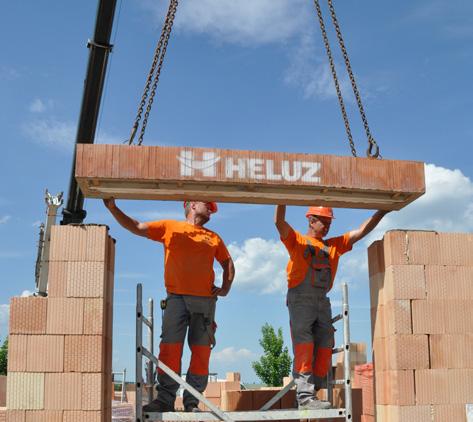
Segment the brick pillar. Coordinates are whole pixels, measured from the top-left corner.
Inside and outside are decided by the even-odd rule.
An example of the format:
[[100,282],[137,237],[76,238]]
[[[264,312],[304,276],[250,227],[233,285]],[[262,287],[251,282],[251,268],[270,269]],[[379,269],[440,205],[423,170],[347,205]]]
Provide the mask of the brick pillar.
[[111,422],[111,383],[114,257],[114,240],[110,237],[106,226],[92,225],[56,226],[52,227],[48,287],[48,297],[16,297],[11,300],[7,398],[7,421],[12,422],[77,422],[81,421],[100,422]]
[[387,232],[382,240],[374,242],[368,249],[369,264],[373,352],[375,371],[375,393],[377,420],[427,422],[448,420],[461,422],[466,420],[465,404],[473,402],[473,304],[473,234],[438,233],[431,231],[395,231]]

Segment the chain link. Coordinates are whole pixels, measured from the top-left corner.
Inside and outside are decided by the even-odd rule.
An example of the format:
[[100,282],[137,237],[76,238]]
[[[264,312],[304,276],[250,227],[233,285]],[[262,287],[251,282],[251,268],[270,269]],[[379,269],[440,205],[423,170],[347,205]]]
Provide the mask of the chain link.
[[342,115],[344,121],[346,133],[348,138],[351,150],[353,156],[356,157],[357,155],[351,131],[350,126],[349,120],[347,115],[345,106],[337,75],[331,50],[328,38],[320,5],[318,0],[313,0],[316,8],[320,26],[324,42],[325,47],[329,61],[330,67],[332,74]]
[[146,103],[148,102],[145,113],[138,142],[138,146],[142,144],[144,135],[155,94],[168,44],[178,4],[178,0],[170,0],[170,2],[168,10],[162,30],[154,55],[153,60],[147,79],[141,100],[128,142],[130,146],[133,142],[134,138],[138,129]]
[[[370,158],[375,158],[379,157],[379,147],[371,134],[367,119],[362,103],[361,96],[359,92],[351,66],[351,65],[342,35],[332,0],[327,0],[331,15],[332,20],[343,56],[352,87],[354,93],[361,117],[368,141],[369,145],[367,152],[367,156]],[[372,153],[373,148],[376,150]]]

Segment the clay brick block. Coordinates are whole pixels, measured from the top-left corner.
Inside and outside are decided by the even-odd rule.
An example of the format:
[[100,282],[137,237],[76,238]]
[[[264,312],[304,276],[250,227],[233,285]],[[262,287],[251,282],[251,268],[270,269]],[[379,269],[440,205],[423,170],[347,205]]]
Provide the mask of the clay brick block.
[[384,303],[384,273],[378,273],[369,277],[369,281],[370,295],[370,308],[376,308]]
[[376,404],[395,405],[415,405],[414,372],[413,370],[409,370],[405,371],[375,371],[376,385],[375,389],[376,393]]
[[25,413],[27,413],[23,410],[15,410],[7,409],[6,412],[6,421],[9,422],[25,422]]
[[[277,388],[269,390],[250,390],[253,391],[253,409],[258,410],[264,405],[280,390]],[[277,401],[270,409],[281,409],[281,401]]]
[[82,334],[83,330],[83,325],[84,303],[83,299],[67,298],[48,298],[47,334]]
[[432,405],[431,408],[432,417],[434,422],[467,422],[467,418],[466,413],[465,404],[458,404],[456,405]]
[[62,372],[64,368],[64,336],[44,335],[28,336],[27,371],[30,372]]
[[7,395],[7,408],[16,410],[25,409],[43,409],[44,405],[44,384],[45,374],[39,373],[34,373],[15,372],[8,374]]
[[405,265],[409,263],[408,258],[408,254],[407,243],[408,235],[406,231],[393,230],[385,233],[382,241],[383,249],[384,262],[384,266],[387,267],[391,265]]
[[436,264],[440,262],[440,237],[438,233],[433,231],[407,231],[407,240],[406,247],[408,264],[421,264],[423,265]]
[[429,299],[439,299],[443,300],[458,299],[462,300],[473,299],[473,289],[471,289],[471,280],[473,280],[473,266],[466,267],[464,266],[450,266],[430,265],[425,267],[425,271],[427,298]]
[[384,405],[376,405],[376,421],[385,422],[432,422],[430,406],[406,406]]
[[65,372],[102,372],[105,359],[103,344],[105,340],[102,336],[65,336],[64,368]]
[[93,261],[106,262],[109,254],[108,250],[109,244],[108,227],[104,225],[86,225],[87,233],[87,240],[86,261]]
[[384,246],[382,240],[377,240],[370,245],[368,249],[368,264],[369,274],[370,278],[375,275],[380,273],[384,273],[385,269],[384,262],[385,264],[384,253]]
[[221,390],[224,391],[230,391],[239,390],[241,389],[241,385],[239,381],[224,381],[222,382],[221,383]]
[[429,362],[428,339],[427,335],[398,335],[386,337],[387,363],[387,369],[394,370],[421,369],[429,368]]
[[470,233],[439,233],[440,255],[438,262],[438,264],[457,266],[473,266],[473,235]]
[[366,414],[362,414],[361,417],[360,422],[376,422],[375,419],[374,415]]
[[103,335],[105,326],[104,324],[105,312],[105,305],[103,299],[84,299],[84,317],[83,334],[92,335]]
[[424,265],[392,265],[387,267],[384,275],[384,279],[382,283],[383,287],[383,303],[397,299],[422,299],[426,298],[426,287],[424,269]]
[[239,372],[227,372],[226,375],[226,380],[229,381],[234,381],[241,382],[241,376]]
[[473,369],[431,369],[429,370],[421,370],[415,371],[416,399],[417,404],[458,404],[471,403],[473,400]]
[[280,401],[281,405],[280,404],[281,409],[292,409],[296,407],[296,393],[295,389],[291,389],[282,397]]
[[[219,397],[210,397],[206,399],[215,405],[215,406],[220,407],[221,407],[221,398]],[[199,402],[199,403],[198,407],[203,411],[209,411],[210,409],[205,406],[202,402]]]
[[472,332],[473,322],[473,312],[471,312],[473,305],[473,300],[450,300],[448,301],[444,301],[445,329],[447,334],[459,334]]
[[68,225],[64,226],[58,225],[52,226],[51,234],[50,257],[50,261],[86,261],[87,239],[87,229],[85,225],[76,226]]
[[12,297],[10,304],[10,315],[9,330],[10,334],[44,334],[46,330],[47,303],[48,299],[40,297]]
[[8,339],[8,372],[25,372],[26,370],[27,347],[27,343],[28,335],[10,335]]
[[413,334],[442,334],[446,332],[445,309],[445,302],[440,300],[413,300],[411,305],[412,307],[412,316]]
[[102,410],[104,406],[104,392],[102,388],[103,383],[102,381],[103,375],[100,373],[91,373],[89,374],[82,374],[82,410]]
[[107,273],[104,262],[67,262],[67,286],[66,291],[67,297],[95,297],[99,298],[104,297],[105,291]]
[[473,333],[468,333],[466,334],[456,334],[434,335],[429,336],[431,369],[445,369],[466,368],[473,369]]
[[54,411],[48,410],[38,410],[34,411],[26,411],[25,422],[63,422],[63,411],[61,410]]
[[222,395],[221,408],[226,411],[244,411],[253,409],[253,396],[251,390],[243,390],[241,391],[224,391]]
[[374,368],[378,371],[383,371],[388,369],[388,355],[387,342],[386,338],[374,338],[373,343],[373,358]]
[[48,284],[48,297],[66,297],[67,271],[67,262],[61,261],[49,261]]
[[385,306],[385,313],[386,335],[405,334],[412,334],[411,313],[411,308],[409,300],[392,300],[387,302]]
[[78,373],[47,373],[45,376],[45,409],[50,410],[81,410],[81,406],[82,374]]
[[207,385],[206,389],[204,392],[204,396],[207,398],[213,397],[214,398],[221,397],[221,391],[222,383],[218,382],[209,382]]
[[106,419],[102,419],[102,412],[98,411],[64,411],[63,422],[95,422],[110,421],[111,418]]

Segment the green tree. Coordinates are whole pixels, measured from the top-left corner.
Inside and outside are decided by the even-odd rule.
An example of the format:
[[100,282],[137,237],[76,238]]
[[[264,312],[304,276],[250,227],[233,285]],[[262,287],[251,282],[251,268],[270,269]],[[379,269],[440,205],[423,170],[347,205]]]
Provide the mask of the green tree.
[[258,361],[252,362],[252,366],[258,377],[268,386],[282,386],[284,377],[288,376],[291,368],[291,359],[288,352],[288,348],[284,346],[284,342],[281,328],[279,328],[277,334],[274,329],[270,324],[266,323],[262,326],[262,337],[259,342],[264,351],[264,355]]
[[0,375],[7,375],[8,354],[8,337],[7,337],[4,342],[1,348],[0,349]]

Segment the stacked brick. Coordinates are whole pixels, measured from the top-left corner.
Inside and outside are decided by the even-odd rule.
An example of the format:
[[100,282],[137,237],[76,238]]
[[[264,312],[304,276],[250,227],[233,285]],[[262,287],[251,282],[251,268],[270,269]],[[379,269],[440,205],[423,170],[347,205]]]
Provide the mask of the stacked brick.
[[52,230],[49,268],[48,297],[16,297],[11,299],[7,399],[7,422],[77,422],[81,421],[102,422],[111,422],[111,379],[113,274],[114,268],[114,240],[109,236],[107,226],[83,225],[79,226],[54,226]]
[[354,376],[352,385],[354,389],[361,388],[361,422],[375,422],[374,393],[374,371],[372,362],[367,364],[354,366]]
[[428,231],[390,231],[379,241],[373,243],[368,250],[370,279],[373,349],[375,372],[375,396],[377,420],[392,422],[413,420],[417,422],[466,421],[465,404],[473,402],[473,314],[473,234],[440,233]]

